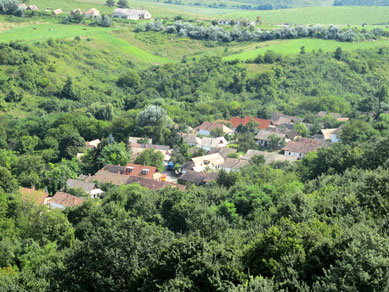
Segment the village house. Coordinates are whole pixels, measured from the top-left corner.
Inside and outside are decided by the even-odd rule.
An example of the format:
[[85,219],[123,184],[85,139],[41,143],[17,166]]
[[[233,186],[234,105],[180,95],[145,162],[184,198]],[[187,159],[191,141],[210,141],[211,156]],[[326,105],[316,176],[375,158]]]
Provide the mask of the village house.
[[192,147],[193,146],[197,146],[201,144],[202,139],[198,137],[194,134],[184,134],[182,135],[183,139],[183,142],[187,144]]
[[282,144],[282,142],[287,140],[286,135],[281,133],[270,131],[262,130],[261,129],[255,137],[256,143],[260,146],[267,148],[273,147],[271,148],[281,147],[281,144],[275,145],[272,145],[272,137],[278,138],[280,141]]
[[229,20],[218,20],[218,24],[221,25],[229,25],[231,21]]
[[87,18],[95,18],[100,15],[100,13],[97,9],[93,8],[90,9],[84,13],[84,17]]
[[285,155],[288,156],[297,157],[297,159],[301,159],[303,158],[305,154],[316,151],[319,148],[324,147],[328,147],[329,145],[327,142],[308,138],[302,138],[298,141],[289,141],[283,149]]
[[148,166],[136,164],[127,164],[124,168],[123,174],[125,175],[132,176],[141,177],[149,179],[154,179],[154,175],[156,174],[157,170],[157,168],[153,166]]
[[82,15],[82,12],[80,8],[77,8],[72,11],[70,13],[73,17]]
[[193,171],[201,172],[207,169],[217,169],[224,163],[224,159],[220,154],[216,153],[215,154],[211,154],[198,157],[192,158],[192,160],[194,163]]
[[147,138],[143,137],[145,138],[139,137],[129,137],[128,141],[130,145],[131,144],[152,144],[152,138]]
[[205,136],[210,136],[212,131],[213,130],[218,128],[221,129],[224,134],[232,135],[234,132],[235,131],[222,124],[215,122],[211,122],[205,121],[199,126],[194,129],[198,134]]
[[214,138],[205,137],[200,140],[201,142],[197,146],[207,151],[211,151],[211,149],[220,148],[225,148],[228,146],[228,142],[224,137],[220,137]]
[[69,191],[69,189],[80,189],[90,196],[92,198],[97,198],[101,196],[104,192],[100,189],[98,188],[97,187],[95,183],[74,179],[68,179],[66,183],[66,190]]
[[119,8],[115,8],[113,14],[112,12],[112,17],[114,18],[127,19],[134,20],[145,19],[149,19],[152,17],[151,16],[150,12],[146,10],[126,9]]
[[63,192],[57,191],[54,196],[47,199],[46,201],[46,205],[48,205],[50,209],[62,209],[62,210],[68,207],[74,207],[82,204],[85,200],[84,198],[77,197]]
[[238,117],[231,117],[230,121],[232,126],[232,129],[235,130],[241,125],[246,125],[250,122],[252,121],[258,124],[258,129],[266,130],[271,124],[272,122],[269,120],[268,120],[246,116],[247,117],[242,118]]
[[60,9],[53,10],[52,13],[54,15],[58,15],[62,13],[63,12],[62,9],[58,8]]
[[294,116],[290,116],[280,113],[276,112],[272,112],[271,115],[271,119],[270,119],[274,125],[291,124],[304,122],[304,120],[305,119]]
[[191,170],[189,170],[179,177],[178,182],[181,184],[187,185],[191,184],[200,185],[204,185],[209,183],[217,179],[218,175],[219,175],[218,172],[202,173]]
[[293,125],[291,130],[290,127],[284,126],[279,126],[271,125],[265,130],[267,131],[276,132],[281,134],[285,134],[286,139],[293,140],[298,136],[298,133],[294,130],[294,126]]
[[[237,153],[237,149],[231,148],[217,148],[215,149],[211,149],[211,153],[210,154],[218,153],[220,155],[225,159],[227,158],[229,154],[233,154]],[[212,151],[213,150],[215,151]]]
[[88,141],[87,140],[85,147],[88,149],[93,149],[98,147],[98,145],[102,142],[98,139],[94,139],[96,140]]
[[263,155],[261,156],[263,156],[265,160],[265,164],[269,164],[273,162],[279,161],[284,162],[284,161],[293,162],[297,160],[297,157],[287,156],[277,153],[273,152],[269,152],[254,150],[249,149],[246,153],[241,159],[249,161],[255,156]]
[[227,172],[236,171],[241,169],[249,164],[249,161],[247,160],[232,158],[226,158],[224,162],[220,167],[220,168],[225,170]]
[[27,5],[23,3],[19,4],[18,3],[18,8],[21,9],[26,10],[27,9]]
[[31,5],[29,6],[28,6],[27,10],[36,11],[38,11],[38,7],[35,5]]

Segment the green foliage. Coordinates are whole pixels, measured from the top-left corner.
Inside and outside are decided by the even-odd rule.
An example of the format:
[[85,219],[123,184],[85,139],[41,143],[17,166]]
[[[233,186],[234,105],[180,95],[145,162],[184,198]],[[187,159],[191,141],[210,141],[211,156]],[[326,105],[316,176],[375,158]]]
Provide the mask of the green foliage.
[[113,165],[120,165],[124,166],[128,163],[130,162],[131,157],[131,153],[130,149],[127,149],[126,145],[122,142],[118,143],[114,143],[106,145],[102,150],[98,160],[102,165],[112,164]]

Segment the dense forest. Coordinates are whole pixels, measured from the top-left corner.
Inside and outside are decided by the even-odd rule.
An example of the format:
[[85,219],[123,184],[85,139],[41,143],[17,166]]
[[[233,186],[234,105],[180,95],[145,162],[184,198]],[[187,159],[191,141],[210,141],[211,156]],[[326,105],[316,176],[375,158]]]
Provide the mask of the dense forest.
[[385,0],[335,0],[333,4],[335,6],[389,6],[389,1]]
[[[148,66],[129,60],[123,55],[96,48],[93,39],[70,39],[28,44],[14,42],[0,45],[0,291],[231,291],[318,291],[365,291],[380,292],[389,290],[388,190],[389,186],[389,95],[388,90],[389,52],[386,48],[345,53],[340,47],[330,54],[319,51],[307,54],[303,47],[299,55],[282,56],[270,50],[248,62],[224,61],[219,56],[183,57],[181,62]],[[105,192],[102,200],[87,199],[83,205],[59,211],[22,200],[19,187],[45,189],[51,194],[62,188],[67,179],[95,172],[106,164],[124,164],[129,161],[128,136],[152,137],[154,142],[171,146],[175,151],[173,161],[185,162],[193,156],[178,134],[188,126],[194,127],[205,121],[248,115],[269,119],[272,110],[302,117],[314,126],[333,128],[341,125],[334,119],[317,117],[319,111],[335,112],[351,118],[342,127],[341,142],[309,154],[299,162],[264,164],[263,157],[258,156],[239,172],[220,172],[218,179],[206,186],[191,186],[185,191],[169,188],[153,192],[136,184],[120,186],[100,185]],[[98,148],[87,151],[81,162],[75,157],[86,142],[97,138],[103,140]],[[238,135],[239,150],[253,145],[245,128]],[[208,46],[218,46],[217,42],[207,41]]]

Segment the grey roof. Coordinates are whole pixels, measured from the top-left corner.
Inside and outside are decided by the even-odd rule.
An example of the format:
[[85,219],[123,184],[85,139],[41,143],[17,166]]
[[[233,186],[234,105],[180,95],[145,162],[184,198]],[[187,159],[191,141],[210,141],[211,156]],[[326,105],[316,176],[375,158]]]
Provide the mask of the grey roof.
[[[272,112],[271,115],[271,121],[276,122],[288,122],[288,123],[292,122],[296,123],[299,122],[303,122],[304,120],[305,119],[294,116],[290,116],[277,112]],[[284,119],[281,119],[282,118]]]
[[201,173],[190,170],[189,170],[179,178],[181,180],[193,183],[199,185],[204,184],[216,179],[217,178],[219,174],[217,172],[205,173]]
[[96,185],[94,183],[88,182],[83,181],[74,179],[68,179],[66,183],[66,187],[74,189],[81,188],[84,192],[89,193],[95,188],[96,188]]
[[273,152],[269,152],[254,150],[249,150],[245,153],[247,154],[241,158],[243,159],[250,160],[256,155],[263,155],[265,159],[265,163],[267,164],[271,163],[275,161],[288,161],[292,162],[297,160],[297,157],[287,156],[277,153]]
[[122,14],[130,16],[133,15],[142,15],[149,12],[146,10],[141,10],[129,9],[115,8],[113,14]]
[[197,136],[193,134],[188,134],[190,135],[185,136],[183,139],[184,142],[190,144],[188,143],[192,144],[196,144],[201,143],[201,139],[197,137]]
[[191,160],[187,162],[182,165],[181,168],[185,170],[192,170],[193,168],[194,166],[195,168],[195,163]]
[[256,136],[255,137],[256,140],[259,140],[270,141],[270,140],[269,136],[273,135],[278,136],[278,137],[283,139],[286,138],[286,134],[277,132],[270,131],[260,130]]
[[239,169],[244,167],[248,165],[248,160],[232,158],[226,158],[226,159],[223,165],[221,165],[222,168],[235,169]]
[[268,126],[267,131],[277,132],[283,134],[285,134],[287,138],[293,140],[299,134],[295,131],[287,128],[279,127],[269,127]]
[[117,165],[107,165],[102,168],[106,171],[117,174],[122,174],[124,171],[125,167]]
[[237,151],[237,149],[231,148],[217,148],[215,152],[211,152],[214,153],[219,153],[219,155],[221,155],[224,159],[228,157],[227,156],[231,153],[236,153]]
[[103,183],[111,183],[115,185],[120,185],[127,184],[128,180],[129,180],[130,176],[119,174],[102,169],[98,171],[95,175],[90,178],[90,181],[97,181]]

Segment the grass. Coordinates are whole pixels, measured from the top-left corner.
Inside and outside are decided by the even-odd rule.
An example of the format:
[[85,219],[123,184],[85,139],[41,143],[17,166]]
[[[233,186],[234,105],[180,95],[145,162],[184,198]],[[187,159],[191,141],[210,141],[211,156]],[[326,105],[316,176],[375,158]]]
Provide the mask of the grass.
[[241,48],[242,52],[235,50],[236,54],[233,54],[234,50],[229,52],[229,56],[224,57],[224,60],[240,60],[244,61],[253,59],[260,54],[264,54],[268,50],[272,50],[283,55],[294,54],[299,54],[301,46],[305,46],[305,51],[308,52],[317,51],[321,49],[324,52],[334,52],[339,46],[345,51],[354,51],[360,49],[369,49],[374,48],[389,47],[389,41],[386,39],[375,41],[369,41],[348,43],[331,40],[311,39],[305,39],[281,40],[269,41],[256,44],[256,49],[251,45]]
[[66,39],[73,38],[77,36],[91,38],[104,42],[112,49],[113,47],[117,49],[119,53],[124,53],[139,60],[150,63],[169,63],[169,59],[156,56],[132,44],[113,35],[110,28],[92,27],[88,27],[81,25],[44,24],[32,24],[34,25],[19,26],[4,32],[0,34],[0,42],[18,41],[19,40],[29,42],[44,41],[50,38],[55,39]]

